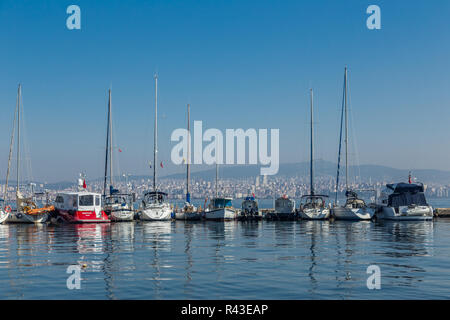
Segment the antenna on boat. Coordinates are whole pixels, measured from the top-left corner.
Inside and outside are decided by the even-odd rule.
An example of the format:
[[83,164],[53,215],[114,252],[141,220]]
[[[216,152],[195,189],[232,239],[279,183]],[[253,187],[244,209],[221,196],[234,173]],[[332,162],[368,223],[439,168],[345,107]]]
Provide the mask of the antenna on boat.
[[156,73],[154,77],[155,81],[155,113],[154,132],[154,152],[153,171],[153,191],[157,192],[156,191],[156,181],[157,167],[156,162],[157,164],[157,91],[158,77]]

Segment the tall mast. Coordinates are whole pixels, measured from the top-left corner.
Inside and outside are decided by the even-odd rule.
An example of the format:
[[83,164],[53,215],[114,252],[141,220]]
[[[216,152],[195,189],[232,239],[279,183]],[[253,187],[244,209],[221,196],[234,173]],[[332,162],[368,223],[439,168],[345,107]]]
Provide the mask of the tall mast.
[[346,177],[346,192],[348,189],[348,121],[347,102],[347,67],[345,67],[344,83],[345,87],[344,95],[345,97],[345,149]]
[[157,88],[158,78],[156,73],[155,76],[155,112],[154,131],[154,156],[153,175],[153,191],[156,191],[156,184],[157,164],[157,116]]
[[108,105],[109,121],[109,133],[110,139],[109,144],[110,144],[109,152],[110,164],[109,162],[110,176],[110,194],[113,186],[113,145],[112,126],[112,118],[111,99],[111,89],[109,89],[109,101]]
[[18,91],[18,127],[17,146],[17,186],[16,190],[17,194],[19,192],[20,180],[20,113],[21,115],[20,108],[21,88],[21,84],[19,84]]
[[314,196],[314,168],[313,164],[314,146],[314,139],[313,118],[313,89],[310,89],[310,102],[311,122],[311,133],[310,150],[310,194]]
[[111,94],[110,89],[108,93],[109,99],[108,104],[107,119],[107,123],[106,142],[105,161],[104,176],[104,186],[103,193],[105,197],[107,192],[106,189],[107,184],[108,160],[109,145],[109,141],[110,131],[109,133],[110,127],[110,116],[111,118],[110,109],[110,104]]
[[218,195],[218,169],[217,156],[216,158],[216,173],[215,188],[215,196],[217,199]]
[[187,161],[186,159],[187,166],[187,170],[186,193],[186,200],[189,204],[190,202],[190,194],[189,190],[190,174],[190,106],[191,105],[187,104],[187,128],[188,134],[187,153]]
[[[10,171],[12,154],[13,150],[14,140],[15,128],[17,115],[18,111],[19,95],[18,93],[17,97],[16,106],[14,114],[13,125],[11,136],[10,147],[9,151],[8,164],[8,165],[5,186],[4,198],[6,202],[7,199],[8,191],[8,187]],[[20,89],[20,85],[19,83],[19,87]]]

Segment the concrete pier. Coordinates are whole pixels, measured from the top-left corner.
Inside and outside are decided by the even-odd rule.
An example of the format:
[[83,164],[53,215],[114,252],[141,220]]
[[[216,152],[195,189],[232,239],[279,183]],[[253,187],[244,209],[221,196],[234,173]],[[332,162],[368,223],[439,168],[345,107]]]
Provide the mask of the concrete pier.
[[435,208],[434,211],[434,216],[437,217],[445,217],[450,218],[450,208]]

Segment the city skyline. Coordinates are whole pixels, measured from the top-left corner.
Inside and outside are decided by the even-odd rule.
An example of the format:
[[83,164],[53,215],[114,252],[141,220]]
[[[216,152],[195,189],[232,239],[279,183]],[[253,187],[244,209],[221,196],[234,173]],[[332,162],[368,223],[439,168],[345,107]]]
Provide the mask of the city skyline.
[[[2,180],[6,173],[8,150],[18,83],[22,83],[27,142],[33,180],[53,182],[75,179],[81,170],[93,178],[102,177],[104,162],[104,143],[106,131],[107,90],[111,87],[116,147],[121,149],[116,170],[137,175],[150,173],[147,162],[152,159],[153,143],[154,73],[159,74],[159,133],[160,159],[165,164],[160,175],[182,172],[185,166],[170,165],[170,134],[174,129],[186,127],[186,104],[191,103],[191,121],[202,120],[207,128],[269,128],[280,128],[280,163],[304,162],[309,158],[308,91],[311,86],[315,91],[316,138],[316,158],[336,162],[344,67],[349,66],[350,102],[354,125],[351,138],[358,147],[352,153],[352,161],[405,169],[426,168],[449,171],[450,154],[440,143],[450,138],[446,125],[450,99],[447,55],[450,51],[447,35],[450,31],[446,19],[450,10],[449,2],[438,1],[432,5],[420,4],[405,6],[399,3],[381,2],[382,26],[381,30],[368,30],[365,24],[367,3],[359,1],[340,3],[321,1],[313,3],[285,2],[281,6],[264,0],[257,4],[231,1],[217,4],[182,2],[174,6],[161,1],[149,3],[133,2],[134,6],[114,1],[102,2],[77,1],[82,13],[81,30],[68,30],[65,24],[67,3],[3,1],[0,7],[1,37],[10,49],[0,51],[5,77],[0,77],[0,102],[3,124],[0,130],[0,172]],[[46,15],[32,15],[45,10]]]

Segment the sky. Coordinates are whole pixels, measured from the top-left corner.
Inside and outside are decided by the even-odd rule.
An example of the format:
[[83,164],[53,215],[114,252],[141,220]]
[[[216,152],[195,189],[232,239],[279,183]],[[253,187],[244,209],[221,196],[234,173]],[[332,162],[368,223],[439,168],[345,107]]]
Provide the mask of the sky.
[[[0,151],[0,175],[5,176],[18,83],[22,84],[26,157],[31,163],[29,175],[36,180],[50,182],[74,180],[82,170],[92,179],[103,175],[106,126],[107,90],[112,87],[115,150],[118,173],[150,174],[148,163],[153,154],[154,74],[158,74],[159,140],[159,157],[165,165],[159,174],[182,173],[184,168],[170,164],[170,151],[175,144],[169,140],[172,130],[186,127],[186,103],[191,104],[191,120],[202,120],[204,128],[280,129],[280,163],[289,163],[309,160],[309,89],[314,88],[316,157],[336,163],[344,67],[349,69],[349,105],[353,121],[350,140],[354,146],[350,156],[361,164],[377,164],[400,168],[422,168],[450,170],[450,131],[447,126],[450,119],[450,2],[446,0],[424,1],[249,1],[245,0],[123,1],[46,1],[0,0]],[[77,4],[81,10],[81,31],[66,28],[67,6]],[[381,8],[381,30],[368,30],[366,8],[373,3]]]

